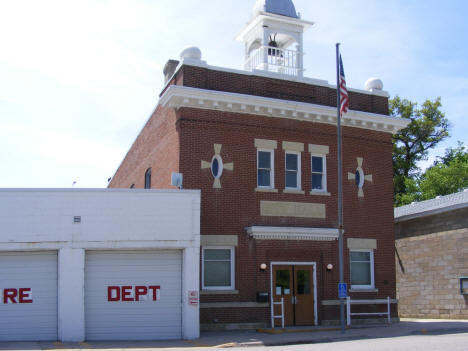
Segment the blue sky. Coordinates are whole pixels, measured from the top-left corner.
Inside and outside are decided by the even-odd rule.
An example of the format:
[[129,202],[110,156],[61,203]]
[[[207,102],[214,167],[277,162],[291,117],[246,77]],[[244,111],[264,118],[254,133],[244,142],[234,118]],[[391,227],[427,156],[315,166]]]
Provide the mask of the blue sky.
[[[0,187],[70,187],[74,181],[77,187],[105,187],[156,105],[163,82],[162,68],[169,58],[177,59],[183,48],[192,45],[199,46],[208,64],[241,69],[243,62],[243,45],[233,39],[249,18],[255,0],[178,0],[112,0],[106,1],[30,0],[0,0]],[[388,93],[420,102],[441,96],[444,111],[452,124],[450,139],[442,144],[432,155],[442,155],[446,146],[456,146],[458,140],[468,143],[468,124],[466,111],[468,106],[468,47],[466,43],[468,23],[465,19],[468,3],[461,0],[436,1],[432,0],[380,1],[372,0],[295,0],[296,10],[301,12],[302,18],[316,22],[304,35],[306,76],[335,82],[335,42],[342,42],[342,51],[348,86],[361,89],[368,77],[380,77]]]

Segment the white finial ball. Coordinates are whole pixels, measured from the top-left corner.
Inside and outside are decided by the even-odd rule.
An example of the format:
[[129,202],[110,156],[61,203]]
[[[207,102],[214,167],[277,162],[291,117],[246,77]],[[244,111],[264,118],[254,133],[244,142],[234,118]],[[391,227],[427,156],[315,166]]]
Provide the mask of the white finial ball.
[[383,81],[377,78],[369,78],[365,83],[365,90],[369,91],[380,90],[380,91],[383,90]]
[[190,46],[192,47],[188,47],[183,50],[180,55],[180,60],[183,61],[184,59],[201,60],[202,55],[201,51],[198,47],[194,46]]

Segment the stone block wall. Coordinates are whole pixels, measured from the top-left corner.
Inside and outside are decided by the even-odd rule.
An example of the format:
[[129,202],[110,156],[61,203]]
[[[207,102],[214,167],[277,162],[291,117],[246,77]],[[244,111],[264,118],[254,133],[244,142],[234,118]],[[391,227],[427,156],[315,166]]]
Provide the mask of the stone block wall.
[[[426,223],[444,221],[449,217],[452,217],[450,223],[446,223],[445,228],[453,228],[457,221],[464,221],[463,217],[457,219],[450,214],[430,216],[440,218],[423,218],[411,220],[406,223],[399,222],[396,226],[397,235],[396,246],[396,270],[397,294],[400,317],[421,318],[435,318],[468,319],[468,296],[460,293],[459,277],[468,276],[468,227],[426,234],[411,236],[407,229],[408,227],[412,228],[413,233],[418,233],[417,228],[421,227],[422,231],[427,232]],[[406,233],[399,238],[399,233]]]

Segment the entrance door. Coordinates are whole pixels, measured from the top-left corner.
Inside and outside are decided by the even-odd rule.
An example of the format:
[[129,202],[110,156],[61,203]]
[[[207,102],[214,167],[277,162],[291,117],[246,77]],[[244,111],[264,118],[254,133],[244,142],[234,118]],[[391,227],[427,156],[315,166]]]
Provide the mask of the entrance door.
[[294,275],[295,305],[295,325],[310,325],[314,324],[314,311],[313,266],[293,266]]
[[[285,326],[306,325],[313,325],[315,320],[314,315],[314,300],[313,277],[313,265],[275,265],[273,268],[273,289],[272,293],[274,302],[280,302],[282,297],[284,304]],[[274,315],[281,315],[281,305],[274,305]],[[275,320],[275,326],[281,326],[281,321],[279,318]]]

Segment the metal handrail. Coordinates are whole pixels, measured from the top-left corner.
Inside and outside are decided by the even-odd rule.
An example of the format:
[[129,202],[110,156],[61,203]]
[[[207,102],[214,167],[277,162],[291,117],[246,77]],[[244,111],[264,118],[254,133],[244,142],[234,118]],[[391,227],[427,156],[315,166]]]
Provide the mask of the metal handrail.
[[[281,318],[282,322],[282,327],[284,330],[284,298],[282,297],[280,301],[281,302],[274,302],[272,298],[271,311],[271,321],[272,329],[276,328],[275,327],[274,319],[277,318]],[[281,315],[275,315],[274,312],[274,305],[281,305]]]
[[[356,315],[387,315],[387,318],[388,324],[391,324],[390,305],[391,301],[390,297],[387,297],[387,299],[362,300],[351,300],[350,296],[348,296],[346,300],[347,304],[347,325],[350,326],[351,324],[351,316]],[[352,313],[351,310],[351,304],[387,304],[387,312],[370,312]]]

